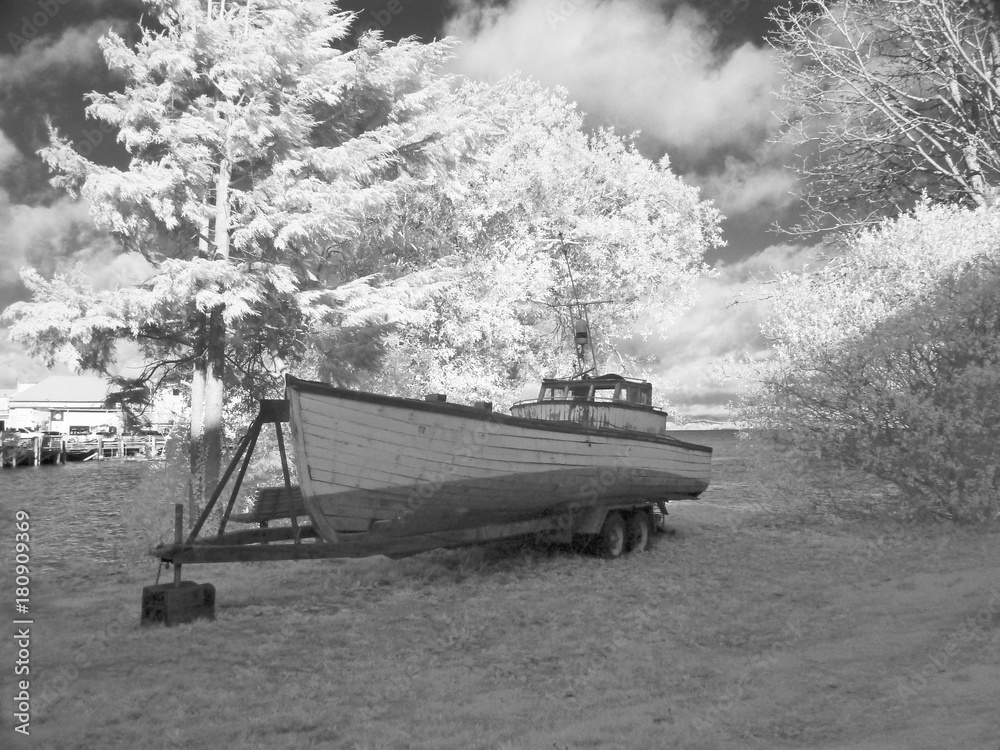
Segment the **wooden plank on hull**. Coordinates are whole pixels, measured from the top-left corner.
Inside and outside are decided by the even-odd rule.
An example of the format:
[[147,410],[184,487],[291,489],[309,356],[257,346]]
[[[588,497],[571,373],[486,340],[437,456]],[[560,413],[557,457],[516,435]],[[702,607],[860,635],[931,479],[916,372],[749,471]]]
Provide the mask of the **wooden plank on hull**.
[[[589,506],[604,504],[610,500],[633,497],[646,497],[651,500],[670,499],[670,494],[684,494],[703,489],[703,483],[692,483],[688,478],[650,473],[602,487],[594,483],[595,474],[581,477],[569,471],[542,475],[526,475],[415,486],[402,498],[406,488],[385,488],[381,490],[332,493],[314,499],[319,511],[329,517],[354,512],[377,499],[383,506],[387,497],[380,492],[392,492],[397,498],[393,504],[391,516],[405,518],[417,513],[424,515],[434,512],[479,514],[492,513],[499,507],[518,513],[570,505]],[[368,516],[381,515],[369,508]]]
[[[293,389],[297,395],[306,397],[309,404],[315,403],[319,409],[336,404],[331,408],[339,409],[342,402],[356,402],[376,404],[400,409],[434,413],[447,417],[459,417],[465,420],[477,422],[493,421],[499,425],[524,427],[536,430],[566,433],[571,432],[581,434],[613,434],[619,431],[604,431],[563,423],[550,423],[484,412],[475,408],[452,404],[436,404],[352,391],[292,379]],[[628,434],[629,439],[665,444],[672,443],[693,450],[711,453],[710,447],[685,442],[668,435],[637,433]]]
[[581,463],[589,462],[595,457],[628,460],[635,450],[629,445],[608,445],[566,440],[557,443],[537,437],[519,440],[519,444],[515,444],[505,436],[495,442],[474,446],[468,446],[459,440],[435,439],[423,439],[406,442],[398,441],[392,443],[392,434],[376,434],[363,446],[349,433],[342,432],[325,437],[310,431],[306,437],[321,443],[326,442],[340,450],[353,455],[364,456],[367,451],[379,451],[385,449],[390,456],[399,457],[401,463],[410,463],[405,460],[423,460],[452,461],[472,466],[477,464],[488,465],[520,460],[530,457],[530,462],[536,464],[561,464],[573,461]]
[[[389,422],[380,429],[378,425],[361,421],[353,423],[332,415],[328,423],[311,421],[304,424],[304,431],[323,440],[346,440],[351,438],[369,441],[384,439],[381,435],[389,436],[402,447],[419,444],[423,450],[435,450],[442,453],[454,452],[457,446],[465,446],[470,452],[488,446],[493,449],[531,450],[559,455],[574,451],[584,455],[596,445],[603,445],[612,450],[621,450],[624,446],[646,444],[650,441],[631,439],[624,435],[580,434],[569,430],[557,431],[516,426],[498,425],[490,431],[478,432],[470,429],[459,419],[451,418],[451,424],[434,424],[429,421],[422,425],[426,431],[411,436],[399,422]],[[432,419],[438,415],[421,415]],[[671,445],[665,442],[656,445]]]
[[[394,471],[380,470],[378,466],[364,463],[362,457],[343,456],[341,462],[331,461],[316,462],[309,469],[312,480],[343,487],[364,487],[391,486],[403,483],[430,483],[488,478],[516,474],[544,474],[560,470],[570,470],[589,475],[596,472],[619,477],[633,475],[640,478],[647,471],[655,475],[661,474],[665,471],[675,474],[691,473],[688,467],[664,460],[662,467],[652,466],[643,467],[639,460],[627,463],[589,464],[558,467],[509,462],[496,468],[470,467],[449,463],[435,465],[431,462],[414,460],[408,474],[398,468]],[[707,481],[707,466],[704,472]]]
[[[463,451],[461,444],[445,441],[422,441],[412,444],[390,442],[397,437],[390,434],[376,436],[369,445],[362,446],[350,435],[331,432],[329,436],[308,431],[304,435],[307,445],[316,445],[317,449],[311,451],[317,464],[338,462],[340,456],[350,456],[352,461],[360,459],[370,466],[378,462],[394,465],[416,467],[433,461],[471,467],[503,466],[512,462],[523,462],[536,465],[580,464],[588,465],[596,461],[613,461],[625,463],[644,461],[673,462],[688,466],[708,465],[709,460],[693,457],[676,449],[656,449],[640,444],[632,445],[622,441],[618,444],[591,443],[584,445],[571,441],[562,442],[556,447],[537,438],[527,441],[521,446],[487,445],[479,446],[475,453]],[[318,446],[328,444],[333,450],[318,450]]]

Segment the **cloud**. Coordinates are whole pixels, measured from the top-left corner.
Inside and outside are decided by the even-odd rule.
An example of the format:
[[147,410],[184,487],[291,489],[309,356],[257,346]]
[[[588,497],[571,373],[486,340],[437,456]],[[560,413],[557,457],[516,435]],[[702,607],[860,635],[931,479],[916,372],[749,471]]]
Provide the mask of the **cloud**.
[[774,91],[780,88],[780,72],[771,51],[744,43],[720,57],[715,44],[721,23],[739,23],[739,12],[730,8],[712,19],[685,5],[668,17],[659,9],[640,0],[571,0],[567,2],[515,0],[506,7],[483,7],[472,0],[459,0],[455,14],[446,25],[447,32],[463,40],[453,70],[476,79],[492,81],[516,72],[535,78],[545,85],[566,87],[583,111],[628,132],[637,128],[671,148],[682,151],[686,159],[704,159],[721,149],[753,150],[776,125],[770,113],[774,107]]
[[63,71],[72,71],[76,73],[92,69],[104,69],[105,65],[103,55],[98,45],[98,39],[112,30],[120,30],[123,26],[122,21],[103,19],[85,25],[68,27],[58,35],[38,35],[15,46],[16,54],[3,56],[4,65],[0,70],[0,84],[7,86],[22,86],[48,76],[58,76]]
[[767,313],[766,282],[780,272],[800,270],[814,258],[814,249],[807,246],[777,243],[739,261],[719,264],[717,277],[700,279],[697,283],[698,300],[688,311],[657,338],[647,342],[648,352],[657,357],[659,377],[672,384],[670,390],[664,394],[678,411],[689,418],[724,421],[730,418],[724,404],[734,398],[738,384],[725,376],[722,364],[727,357],[741,358],[766,356],[767,346],[760,333],[760,325]]
[[718,266],[720,284],[735,291],[742,292],[748,286],[747,282],[766,281],[775,277],[778,273],[800,270],[814,260],[816,251],[813,246],[798,244],[779,243],[767,247],[747,257],[734,261],[723,263]]
[[690,174],[686,176],[687,181],[699,186],[707,196],[711,196],[714,204],[727,216],[764,212],[773,215],[792,206],[798,201],[797,183],[799,179],[794,172],[785,166],[777,151],[766,148],[759,148],[751,159],[739,159],[731,155],[725,158],[722,169],[704,174]]
[[[680,4],[670,13],[645,0],[513,0],[507,4],[484,5],[482,0],[459,0],[446,31],[462,40],[452,70],[476,79],[493,81],[518,72],[549,86],[563,86],[592,121],[614,124],[619,131],[642,130],[644,145],[651,141],[665,149],[678,169],[728,216],[760,217],[789,209],[795,202],[796,177],[783,166],[787,156],[767,142],[777,129],[775,92],[781,88],[781,72],[771,50],[735,42],[721,52],[717,43],[727,24],[736,24],[749,3],[739,2],[708,12]],[[697,282],[698,302],[659,335],[637,345],[641,353],[656,356],[655,379],[671,386],[660,391],[680,413],[694,419],[728,420],[725,404],[733,399],[738,384],[719,375],[718,364],[727,357],[762,356],[767,348],[758,330],[767,306],[748,302],[754,279],[802,266],[808,251],[796,245],[772,245],[752,254],[731,239],[717,277]]]
[[[76,201],[63,197],[49,204],[35,205],[20,203],[6,190],[0,189],[0,226],[5,227],[0,237],[0,311],[16,300],[26,299],[27,293],[20,281],[20,270],[26,266],[35,267],[45,276],[68,271],[77,265],[87,274],[96,289],[109,289],[133,283],[147,277],[151,270],[145,260],[135,254],[123,255],[109,236],[95,227],[90,217],[88,204],[84,201]],[[35,382],[44,370],[42,363],[27,357],[22,348],[5,340],[5,331],[0,334],[0,387],[10,387],[17,382]],[[5,170],[16,170],[25,160],[14,144],[0,130],[0,178]]]
[[152,271],[148,263],[136,254],[123,254],[110,236],[95,227],[89,215],[89,207],[86,202],[62,198],[49,205],[26,205],[11,202],[10,195],[0,189],[0,223],[5,227],[0,242],[0,310],[19,298],[24,300],[26,293],[19,279],[20,270],[27,266],[35,268],[45,276],[68,272],[78,265],[90,279],[95,289],[102,290],[133,283],[147,277]]
[[18,277],[21,267],[34,266],[49,273],[66,266],[66,261],[78,250],[78,243],[93,232],[88,230],[90,221],[86,204],[63,198],[50,205],[34,206],[12,203],[8,194],[0,191],[0,222],[6,228],[0,240],[0,305],[6,305],[19,286]]
[[22,155],[15,145],[10,141],[4,133],[0,130],[0,172],[19,165],[23,159]]
[[22,347],[6,340],[6,329],[0,329],[0,374],[0,388],[14,388],[18,383],[25,384],[36,384],[49,375],[68,375],[77,373],[63,365],[58,365],[50,370],[39,360],[29,357]]

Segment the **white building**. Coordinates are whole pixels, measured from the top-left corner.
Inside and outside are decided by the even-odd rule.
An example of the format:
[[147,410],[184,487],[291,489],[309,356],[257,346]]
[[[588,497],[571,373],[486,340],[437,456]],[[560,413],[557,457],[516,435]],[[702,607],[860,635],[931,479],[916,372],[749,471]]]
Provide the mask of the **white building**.
[[9,416],[5,427],[10,428],[31,428],[69,433],[74,426],[79,429],[109,426],[121,430],[124,421],[121,407],[109,407],[105,405],[110,387],[109,382],[105,378],[86,376],[54,376],[45,378],[37,384],[28,386],[9,396],[8,402]]
[[6,429],[10,422],[9,407],[9,398],[17,392],[15,389],[0,389],[0,431]]

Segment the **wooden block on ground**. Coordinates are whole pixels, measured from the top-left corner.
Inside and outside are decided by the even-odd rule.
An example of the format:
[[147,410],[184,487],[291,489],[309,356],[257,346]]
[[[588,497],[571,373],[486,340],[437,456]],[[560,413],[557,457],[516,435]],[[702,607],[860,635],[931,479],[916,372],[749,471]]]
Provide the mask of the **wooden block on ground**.
[[169,626],[190,622],[196,619],[215,619],[215,587],[209,583],[201,584],[191,581],[181,581],[179,585],[171,583],[143,587],[141,625],[163,624]]

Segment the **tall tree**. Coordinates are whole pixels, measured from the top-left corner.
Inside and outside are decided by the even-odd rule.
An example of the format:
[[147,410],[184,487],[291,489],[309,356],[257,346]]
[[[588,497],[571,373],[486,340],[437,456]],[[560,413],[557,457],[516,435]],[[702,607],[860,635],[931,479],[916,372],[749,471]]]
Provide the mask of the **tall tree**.
[[818,0],[795,8],[788,6],[772,16],[780,28],[773,42],[785,62],[785,138],[799,149],[805,202],[811,211],[805,230],[866,225],[910,209],[924,192],[936,199],[975,207],[992,202],[1000,171],[1000,38],[991,3],[980,0]]
[[260,386],[270,352],[293,358],[305,351],[308,326],[332,312],[329,304],[309,291],[346,279],[337,258],[350,257],[379,230],[359,224],[357,216],[376,214],[399,193],[418,188],[425,176],[459,157],[434,110],[449,94],[449,81],[437,71],[449,54],[450,43],[386,45],[377,35],[365,35],[351,53],[337,48],[348,36],[351,18],[327,0],[148,0],[156,18],[133,50],[113,32],[101,41],[107,63],[125,79],[123,91],[91,95],[88,115],[115,126],[132,159],[127,170],[119,170],[86,160],[56,131],[43,156],[56,175],[53,183],[89,200],[94,221],[117,237],[125,251],[143,255],[150,267],[150,280],[135,287],[96,295],[78,274],[47,281],[29,272],[26,277],[35,302],[12,307],[5,314],[14,334],[44,354],[69,353],[80,366],[104,371],[113,358],[116,339],[137,338],[155,363],[191,368],[193,464],[209,488],[220,471],[224,383],[227,373],[245,385]]
[[[386,339],[387,361],[396,365],[372,376],[382,388],[389,377],[406,393],[446,390],[507,404],[528,381],[555,370],[569,375],[574,369],[572,342],[576,320],[588,317],[597,367],[640,373],[643,365],[624,355],[620,343],[665,324],[692,303],[693,279],[709,271],[702,260],[706,250],[719,243],[718,212],[673,174],[666,157],[657,164],[638,154],[630,140],[606,130],[587,134],[580,113],[561,90],[552,91],[515,77],[493,85],[467,84],[458,91],[458,102],[487,118],[493,129],[483,138],[475,168],[463,171],[458,191],[435,190],[408,197],[396,212],[399,235],[451,249],[461,269],[461,281],[429,296],[423,316]],[[575,292],[582,301],[596,302],[584,310],[575,305]]]
[[125,172],[84,161],[57,133],[45,157],[58,172],[57,183],[90,199],[95,219],[150,264],[148,281],[125,289],[95,293],[78,274],[45,279],[31,270],[23,274],[34,300],[7,309],[13,335],[39,353],[101,371],[113,360],[116,339],[136,338],[155,365],[192,367],[192,377],[193,433],[204,423],[201,457],[219,455],[221,387],[225,380],[251,391],[274,385],[267,366],[271,354],[329,380],[404,393],[437,386],[502,400],[560,357],[558,331],[572,330],[570,268],[584,297],[601,301],[593,316],[606,341],[631,335],[646,312],[670,317],[691,301],[692,279],[705,272],[702,253],[718,241],[718,214],[668,169],[643,159],[627,141],[606,132],[589,135],[565,94],[514,80],[488,86],[456,81],[437,72],[450,43],[385,45],[376,34],[363,36],[354,52],[339,52],[351,20],[325,1],[267,0],[200,4],[194,0],[158,1],[160,31],[148,31],[134,51],[112,36],[105,44],[109,62],[128,82],[122,93],[93,97],[89,113],[116,125],[134,158]]

